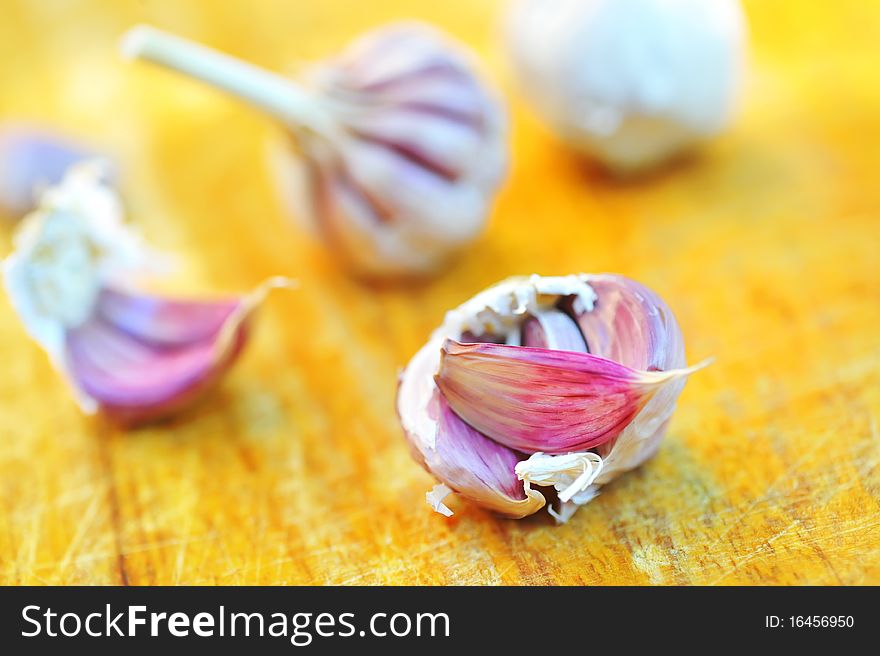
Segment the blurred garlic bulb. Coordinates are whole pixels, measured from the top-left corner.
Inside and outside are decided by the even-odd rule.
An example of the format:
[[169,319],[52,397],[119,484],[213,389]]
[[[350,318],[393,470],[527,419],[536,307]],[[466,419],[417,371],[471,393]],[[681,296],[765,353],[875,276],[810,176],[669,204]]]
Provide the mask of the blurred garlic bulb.
[[666,304],[650,290],[620,275],[581,275],[512,278],[490,287],[449,313],[427,343],[411,360],[401,376],[397,402],[398,414],[415,458],[441,482],[427,494],[428,503],[444,516],[453,513],[442,501],[452,491],[498,513],[517,519],[534,513],[546,504],[545,496],[535,486],[554,487],[560,505],[548,511],[561,523],[598,494],[599,488],[655,454],[688,375],[698,367],[685,368],[684,346],[679,326]]
[[60,182],[66,170],[75,163],[98,156],[94,151],[70,139],[47,130],[17,123],[6,123],[0,126],[0,214],[16,220],[35,207],[40,192],[49,186]]
[[738,0],[517,0],[506,18],[508,52],[522,90],[537,110],[566,143],[592,156],[614,171],[623,173],[651,167],[720,132],[730,121],[741,82],[745,45],[745,19]]
[[501,108],[475,75],[470,54],[426,25],[405,23],[379,29],[362,37],[337,56],[312,66],[298,83],[146,26],[134,27],[123,40],[123,53],[172,68],[228,91],[272,115],[287,127],[292,138],[276,161],[281,185],[295,214],[355,270],[375,277],[430,272],[479,234],[489,214],[493,198],[506,169],[505,123]]
[[189,300],[171,299],[144,293],[135,288],[142,275],[157,271],[164,257],[149,249],[135,232],[122,221],[122,205],[116,193],[103,182],[103,169],[98,162],[87,162],[71,168],[60,184],[44,192],[38,209],[21,220],[14,241],[14,251],[3,263],[3,279],[10,299],[31,337],[45,349],[52,361],[72,387],[83,411],[91,413],[99,410],[118,422],[131,425],[162,418],[184,408],[213,385],[235,360],[246,342],[251,317],[270,288],[287,285],[288,281],[272,278],[244,296],[219,300]]

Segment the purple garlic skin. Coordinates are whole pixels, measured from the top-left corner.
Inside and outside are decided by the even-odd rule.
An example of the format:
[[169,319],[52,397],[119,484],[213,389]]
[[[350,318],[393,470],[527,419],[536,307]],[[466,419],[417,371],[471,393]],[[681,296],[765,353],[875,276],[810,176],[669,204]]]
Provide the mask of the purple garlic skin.
[[0,214],[16,220],[35,207],[40,192],[47,187],[60,182],[66,170],[75,163],[96,157],[96,153],[76,142],[46,130],[16,123],[7,123],[0,126]]
[[248,297],[217,301],[168,299],[107,288],[102,289],[93,315],[86,323],[68,331],[65,336],[65,368],[80,393],[93,400],[102,414],[123,425],[134,426],[166,418],[189,407],[214,386],[237,359],[247,341],[250,316],[255,307]]
[[561,523],[596,496],[601,486],[639,465],[656,453],[688,374],[681,331],[669,307],[654,292],[620,275],[582,275],[512,278],[486,290],[447,314],[443,324],[409,363],[401,376],[397,402],[398,414],[415,459],[441,482],[426,498],[443,515],[453,514],[442,499],[452,491],[504,516],[520,518],[537,512],[548,500],[533,486],[553,486],[559,505],[547,509]]
[[362,36],[338,55],[309,67],[298,81],[289,80],[147,27],[134,28],[124,39],[123,52],[176,69],[224,89],[275,116],[287,129],[290,138],[273,154],[280,187],[294,216],[355,271],[373,278],[431,273],[481,233],[507,168],[506,123],[503,109],[477,76],[472,54],[434,29],[420,23],[401,23],[377,29]]
[[140,291],[141,277],[155,271],[163,258],[149,249],[132,229],[122,221],[121,199],[106,183],[105,170],[95,161],[74,166],[58,185],[45,190],[39,208],[22,219],[14,238],[14,250],[3,263],[3,282],[14,307],[31,337],[43,347],[53,364],[70,385],[84,413],[99,412],[119,423],[131,426],[162,419],[183,410],[214,386],[239,356],[247,340],[252,317],[270,289],[288,285],[288,281],[271,278],[246,295],[220,300],[166,298]]

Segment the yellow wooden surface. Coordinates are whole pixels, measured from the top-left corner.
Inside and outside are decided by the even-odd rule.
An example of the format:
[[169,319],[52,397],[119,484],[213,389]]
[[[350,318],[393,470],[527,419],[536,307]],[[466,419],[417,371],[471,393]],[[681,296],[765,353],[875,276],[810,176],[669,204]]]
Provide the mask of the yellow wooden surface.
[[[0,307],[0,583],[332,583],[337,584],[880,583],[880,57],[880,2],[750,1],[752,64],[741,118],[730,132],[693,159],[640,182],[613,182],[562,149],[516,98],[497,48],[498,1],[246,1],[236,2],[2,0],[0,15],[0,116],[48,123],[112,149],[124,165],[123,187],[134,220],[157,246],[179,254],[181,265],[169,286],[182,292],[240,290],[278,272],[300,278],[300,292],[272,297],[246,354],[215,395],[170,425],[126,432],[80,415],[43,353],[27,337],[4,298]],[[351,279],[287,221],[273,192],[265,154],[275,128],[243,106],[169,73],[118,59],[115,39],[132,22],[150,22],[277,69],[327,53],[369,26],[403,15],[430,19],[476,47],[512,103],[514,164],[486,235],[446,273],[421,285],[370,287]],[[614,484],[563,528],[544,515],[519,522],[497,519],[461,501],[451,521],[429,511],[422,496],[433,481],[410,458],[393,411],[396,373],[450,308],[495,280],[518,273],[618,271],[660,291],[679,315],[692,362],[714,354],[718,362],[690,380],[659,457]]]

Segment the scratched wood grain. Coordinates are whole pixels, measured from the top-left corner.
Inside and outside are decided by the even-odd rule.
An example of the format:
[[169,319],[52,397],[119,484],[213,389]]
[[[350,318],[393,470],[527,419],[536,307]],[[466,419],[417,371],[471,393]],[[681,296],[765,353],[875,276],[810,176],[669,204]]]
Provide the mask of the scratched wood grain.
[[[637,182],[614,182],[562,149],[516,98],[497,48],[498,2],[327,2],[3,1],[0,23],[0,116],[43,122],[106,147],[123,163],[123,188],[134,220],[156,245],[180,255],[180,266],[168,286],[183,292],[242,290],[277,272],[301,279],[300,291],[271,299],[247,354],[215,395],[190,413],[165,425],[129,432],[80,415],[41,351],[29,341],[4,298],[0,306],[0,583],[579,584],[880,583],[880,70],[876,54],[880,20],[878,4],[854,0],[822,4],[759,0],[747,3],[753,43],[751,71],[741,117],[734,129],[697,156]],[[290,226],[275,196],[264,154],[276,131],[265,120],[228,99],[159,70],[119,61],[114,40],[132,22],[147,21],[278,69],[329,52],[368,26],[403,15],[431,19],[477,48],[512,102],[514,164],[485,236],[447,272],[433,280],[405,286],[366,286],[341,273],[330,257]],[[657,289],[679,314],[692,362],[714,354],[718,362],[689,382],[665,444],[653,462],[610,486],[567,526],[556,528],[545,515],[514,523],[456,501],[451,521],[429,512],[422,499],[432,480],[411,461],[393,413],[396,373],[450,308],[497,279],[516,273],[558,274],[581,271],[622,271]],[[2,245],[9,249],[9,227],[2,227]]]

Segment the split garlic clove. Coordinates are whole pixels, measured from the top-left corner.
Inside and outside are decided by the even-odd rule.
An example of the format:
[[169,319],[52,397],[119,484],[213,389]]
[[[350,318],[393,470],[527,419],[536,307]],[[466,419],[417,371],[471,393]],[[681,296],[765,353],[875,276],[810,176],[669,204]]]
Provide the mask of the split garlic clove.
[[0,126],[0,214],[16,220],[34,208],[41,191],[61,181],[65,171],[75,163],[94,158],[96,154],[88,148],[67,138],[42,129],[14,123],[7,123]]
[[183,300],[166,298],[137,291],[138,279],[156,269],[158,254],[150,251],[137,234],[123,222],[122,206],[114,190],[102,183],[103,169],[92,162],[72,168],[58,186],[49,188],[43,196],[40,207],[22,220],[15,238],[15,251],[4,261],[4,282],[11,301],[31,336],[46,350],[52,361],[71,386],[82,409],[89,414],[99,411],[121,424],[134,425],[161,419],[185,408],[215,384],[236,359],[246,342],[251,318],[270,289],[290,285],[285,279],[269,279],[245,296],[221,300]]
[[721,132],[732,120],[743,77],[746,42],[745,17],[737,0],[518,0],[507,15],[507,44],[512,66],[524,94],[560,137],[571,146],[592,156],[617,173],[637,172],[655,166]]
[[506,123],[502,108],[476,75],[472,55],[437,31],[420,23],[405,23],[381,28],[359,38],[339,55],[313,65],[295,82],[148,27],[133,28],[123,40],[123,51],[129,56],[147,59],[203,80],[242,98],[281,121],[290,133],[290,142],[273,158],[281,185],[295,216],[357,272],[375,276],[392,276],[433,271],[480,234],[507,166]]
[[[545,505],[545,498],[534,486],[553,487],[559,503],[548,511],[559,521],[566,521],[576,509],[596,496],[600,487],[653,455],[669,421],[687,376],[697,368],[685,368],[682,336],[670,309],[652,292],[620,275],[583,275],[512,278],[490,288],[448,313],[444,322],[408,364],[401,377],[396,405],[402,426],[417,460],[442,483],[427,495],[432,508],[446,515],[451,512],[441,498],[452,491],[511,518],[532,514]],[[622,354],[632,364],[611,360],[607,354]],[[523,486],[510,487],[511,473]]]

